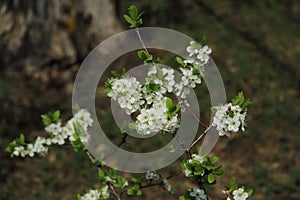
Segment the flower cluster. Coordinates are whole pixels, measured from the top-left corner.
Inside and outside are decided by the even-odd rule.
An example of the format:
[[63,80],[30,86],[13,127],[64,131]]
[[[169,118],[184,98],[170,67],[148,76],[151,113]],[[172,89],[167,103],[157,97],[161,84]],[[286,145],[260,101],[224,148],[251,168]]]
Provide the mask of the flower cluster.
[[47,153],[49,145],[56,144],[61,145],[65,144],[65,141],[68,140],[71,142],[73,142],[78,133],[76,132],[75,127],[76,126],[80,127],[83,131],[84,135],[81,135],[82,142],[87,142],[88,136],[86,133],[88,127],[92,125],[93,121],[89,112],[83,109],[81,109],[75,114],[73,118],[68,121],[63,127],[61,124],[61,119],[54,123],[51,123],[45,127],[46,132],[50,133],[50,138],[37,137],[34,143],[27,143],[27,144],[23,141],[18,145],[14,145],[12,153],[13,156],[19,156],[24,157],[27,155],[32,157],[36,154],[41,155]]
[[227,197],[227,199],[225,200],[245,200],[251,196],[253,192],[253,189],[245,189],[245,187],[244,186],[240,187],[238,187],[238,183],[237,183],[235,178],[233,176],[230,180],[230,186],[225,188],[227,188],[227,190],[226,191],[222,191]]
[[189,59],[184,60],[184,61],[186,64],[190,64],[198,67],[201,72],[200,68],[204,66],[208,61],[209,59],[209,55],[211,54],[212,50],[206,45],[202,46],[201,44],[194,42],[196,41],[191,41],[190,44],[186,49],[189,54]]
[[19,156],[24,157],[27,155],[29,155],[31,157],[32,157],[36,154],[43,154],[47,153],[48,149],[48,147],[44,145],[51,145],[51,139],[46,139],[41,137],[37,137],[35,143],[31,144],[32,143],[25,145],[27,146],[17,146],[14,148],[13,155],[15,156]]
[[125,76],[120,79],[115,79],[115,78],[108,80],[111,85],[111,90],[106,94],[114,100],[117,101],[121,108],[125,109],[127,114],[130,114],[140,109],[141,105],[145,104],[143,99],[142,101],[142,84],[134,77],[129,76]]
[[167,112],[168,112],[168,108],[166,106],[166,97],[159,101],[154,102],[151,108],[145,108],[141,109],[140,113],[137,117],[137,119],[134,125],[135,125],[137,132],[142,135],[145,134],[145,135],[162,131],[170,132],[174,132],[177,127],[178,129],[179,125],[178,114],[173,115],[175,116],[168,117]]
[[246,200],[248,197],[248,193],[244,191],[244,190],[243,188],[239,188],[239,189],[233,191],[232,193],[233,195],[233,199],[236,200]]
[[194,188],[187,190],[185,194],[184,195],[179,197],[179,200],[207,200],[207,196],[204,190],[203,189],[199,189],[194,187]]
[[220,106],[213,107],[213,110],[215,110],[215,114],[213,120],[212,126],[216,126],[217,131],[218,131],[220,136],[224,136],[225,135],[229,137],[230,136],[230,132],[237,132],[241,129],[243,132],[245,129],[245,122],[246,112],[243,112],[242,108],[238,105],[232,105],[232,103],[231,103]]
[[154,172],[152,172],[148,171],[145,176],[145,179],[148,180],[156,180],[160,179],[160,175]]
[[93,200],[104,199],[108,199],[110,195],[110,193],[108,191],[108,186],[104,186],[101,190],[93,189],[89,190],[87,193],[82,196],[78,196],[78,199],[81,200]]
[[[204,160],[204,157],[201,156],[197,154],[192,154],[192,158],[190,159],[188,159],[187,163],[191,164],[196,163],[202,164]],[[189,177],[192,173],[193,171],[189,169],[185,164],[184,167],[184,171],[183,171],[186,177]],[[201,175],[202,175],[205,173],[203,172]]]
[[[117,102],[121,108],[125,110],[127,114],[135,116],[134,121],[130,127],[134,128],[139,134],[146,135],[153,133],[157,133],[162,131],[167,132],[174,132],[179,126],[178,114],[174,113],[170,116],[168,113],[168,108],[165,106],[166,94],[174,92],[179,99],[179,104],[185,103],[185,107],[188,103],[185,99],[190,92],[190,88],[195,88],[197,84],[201,84],[201,78],[203,75],[204,66],[208,61],[211,50],[207,45],[203,46],[193,41],[192,41],[186,50],[189,54],[189,58],[185,60],[178,58],[175,60],[181,64],[180,70],[181,74],[180,82],[176,83],[173,69],[160,66],[159,64],[153,63],[149,70],[145,79],[145,85],[141,84],[136,78],[126,74],[122,74],[112,73],[115,77],[109,79],[106,83],[106,89],[107,95]],[[142,51],[138,52],[141,58],[145,57],[145,59],[152,58],[147,52]]]
[[190,197],[194,197],[195,200],[207,200],[207,197],[204,190],[196,188],[192,188],[189,192]]
[[230,132],[237,132],[241,129],[243,131],[245,131],[246,124],[246,116],[248,107],[253,103],[250,100],[245,98],[243,92],[241,92],[231,100],[231,103],[214,107],[212,109],[215,113],[213,120],[212,126],[215,126],[220,136],[224,136],[225,135],[229,137],[230,136]]
[[[156,64],[154,64],[150,69],[148,73],[147,74],[146,80],[146,84],[151,84],[159,85],[159,89],[154,93],[160,94],[164,94],[167,92],[172,93],[174,88],[175,82],[174,78],[175,78],[174,74],[174,70],[170,68],[160,67]],[[152,102],[147,102],[150,103]]]
[[181,80],[182,81],[176,84],[175,85],[175,91],[177,96],[180,96],[180,98],[185,99],[188,94],[190,93],[190,89],[188,88],[195,88],[197,84],[201,84],[201,78],[203,75],[205,68],[204,70],[204,65],[208,62],[209,58],[209,53],[210,55],[212,51],[207,45],[203,46],[201,44],[194,42],[196,41],[191,41],[189,46],[186,49],[189,54],[189,58],[182,61],[181,59],[177,60],[177,61],[184,67],[180,68],[182,75]]
[[179,126],[179,118],[177,113],[168,114],[169,109],[166,105],[166,101],[167,97],[163,96],[168,92],[173,92],[175,83],[174,78],[174,70],[172,69],[161,67],[155,65],[150,68],[147,74],[145,84],[143,85],[134,77],[128,75],[124,75],[117,78],[113,78],[108,81],[109,89],[107,95],[118,102],[121,108],[125,109],[128,115],[135,114],[134,122],[130,124],[130,127],[135,129],[140,135],[147,135],[153,133],[157,133],[162,131],[167,132],[174,132]]
[[242,186],[241,188],[236,189],[232,191],[232,194],[230,194],[229,191],[224,191],[225,194],[229,193],[229,196],[228,196],[226,200],[245,200],[250,196],[248,192],[246,191],[245,190]]
[[163,180],[163,184],[165,189],[170,192],[172,191],[172,187],[168,180],[165,178]]

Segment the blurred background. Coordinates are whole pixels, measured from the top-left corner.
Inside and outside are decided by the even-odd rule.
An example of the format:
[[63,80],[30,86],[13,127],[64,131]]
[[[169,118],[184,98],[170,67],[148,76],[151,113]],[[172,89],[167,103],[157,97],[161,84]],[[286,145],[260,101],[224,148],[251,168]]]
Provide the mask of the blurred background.
[[[62,147],[52,147],[44,158],[11,158],[4,150],[9,143],[22,132],[30,142],[38,135],[46,136],[40,119],[40,115],[57,109],[61,110],[63,119],[71,118],[71,101],[73,81],[81,63],[90,50],[106,38],[129,28],[122,17],[127,11],[128,7],[132,4],[145,11],[144,17],[144,26],[157,26],[177,30],[197,40],[206,35],[213,50],[212,56],[222,75],[229,99],[239,91],[243,90],[247,97],[252,99],[253,103],[248,112],[249,127],[245,134],[234,134],[232,138],[221,138],[211,154],[219,156],[226,174],[219,179],[216,187],[209,188],[211,199],[225,199],[221,192],[224,185],[228,185],[230,176],[235,176],[240,184],[254,189],[253,199],[259,200],[274,199],[283,199],[296,200],[300,199],[300,135],[300,107],[299,103],[300,77],[300,2],[292,0],[233,1],[199,0],[153,0],[141,1],[101,0],[97,1],[55,0],[50,1],[44,0],[0,0],[0,184],[0,199],[76,199],[76,194],[83,194],[86,189],[93,186],[97,181],[97,169],[91,165],[85,153],[74,153],[69,144]],[[133,199],[177,199],[160,188],[146,189],[144,196]],[[178,195],[192,185],[182,174],[170,179]],[[209,110],[209,99],[201,94],[201,90],[196,92],[202,99],[203,121],[209,122],[210,113],[203,112]],[[158,172],[166,175],[178,172],[178,162]],[[104,117],[104,123],[108,128],[112,122]],[[131,65],[126,59],[123,64]]]

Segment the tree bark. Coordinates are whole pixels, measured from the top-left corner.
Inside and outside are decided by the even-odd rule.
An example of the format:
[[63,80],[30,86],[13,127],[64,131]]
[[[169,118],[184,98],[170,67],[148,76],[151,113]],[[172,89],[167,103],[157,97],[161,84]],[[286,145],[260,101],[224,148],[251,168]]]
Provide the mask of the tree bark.
[[54,0],[50,1],[46,0],[0,0],[0,70],[4,71],[12,69],[16,70],[24,70],[29,73],[43,66],[51,65],[51,63],[60,63],[62,66],[81,62],[90,50],[100,42],[114,33],[121,31],[121,27],[116,18],[114,6],[111,0],[98,0],[100,1],[90,0],[79,1],[73,0]]

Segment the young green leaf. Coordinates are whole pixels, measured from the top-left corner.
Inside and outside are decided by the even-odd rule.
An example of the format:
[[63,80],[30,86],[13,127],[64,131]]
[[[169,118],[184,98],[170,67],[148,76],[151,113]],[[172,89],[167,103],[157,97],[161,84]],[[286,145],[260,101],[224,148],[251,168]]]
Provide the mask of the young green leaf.
[[185,66],[186,65],[181,57],[177,57],[176,56],[175,61],[182,66]]
[[175,153],[175,149],[173,145],[170,145],[169,148],[169,152],[173,153],[174,151]]
[[141,17],[143,13],[144,12],[138,13],[137,7],[133,5],[128,8],[128,15],[123,15],[123,16],[125,20],[126,21],[130,24],[130,28],[136,28],[142,24],[143,22]]
[[171,98],[167,97],[166,100],[166,107],[170,110],[172,107],[173,106],[173,102]]
[[205,35],[203,35],[200,40],[199,44],[202,46],[205,46],[207,43],[207,39]]
[[229,190],[232,191],[238,188],[238,185],[235,178],[233,176],[230,180],[230,183]]
[[210,173],[208,176],[207,181],[209,181],[207,182],[211,184],[215,182],[215,178],[214,174]]

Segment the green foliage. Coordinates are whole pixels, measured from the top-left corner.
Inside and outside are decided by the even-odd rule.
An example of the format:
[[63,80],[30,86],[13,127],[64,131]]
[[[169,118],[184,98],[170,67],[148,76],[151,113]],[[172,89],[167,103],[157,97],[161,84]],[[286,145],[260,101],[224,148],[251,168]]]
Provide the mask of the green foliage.
[[169,148],[169,152],[172,153],[176,151],[174,147],[174,145],[170,145]]
[[167,116],[171,118],[173,116],[180,111],[181,106],[178,104],[173,103],[173,100],[171,98],[167,98],[166,101],[166,106],[168,110],[167,112]]
[[[239,189],[239,187],[237,182],[235,178],[236,177],[231,177],[230,182],[230,183],[229,187],[226,187],[227,191],[225,192],[228,194],[230,194],[235,190]],[[240,187],[243,188],[246,193],[247,191],[249,198],[253,193],[253,189],[249,188],[250,189],[245,189],[245,187],[244,186]]]
[[119,79],[123,77],[126,72],[126,70],[127,69],[123,68],[121,73],[116,72],[118,71],[112,70],[111,73],[115,78]]
[[145,88],[146,88],[148,92],[153,93],[160,89],[161,85],[159,84],[151,83],[147,83],[146,85],[145,83]]
[[177,56],[176,58],[175,56],[175,60],[179,65],[180,63],[180,67],[185,67],[186,65],[183,60],[182,58]]
[[202,183],[205,184],[214,184],[216,181],[216,176],[222,176],[224,172],[221,165],[216,166],[215,163],[220,159],[216,156],[210,157],[205,156],[204,158],[203,156],[203,162],[198,161],[200,160],[194,159],[190,159],[183,161],[182,166],[184,168],[190,171],[189,177],[190,177],[195,180],[199,177],[200,177]]
[[75,152],[79,151],[83,151],[86,150],[86,146],[81,142],[80,136],[83,137],[87,136],[86,135],[86,133],[83,129],[81,125],[75,122],[73,124],[75,130],[75,134],[74,132],[73,136],[75,139],[76,140],[72,141],[73,148]]
[[142,192],[140,186],[141,188],[141,183],[144,178],[143,176],[139,177],[136,177],[131,179],[131,180],[134,185],[130,188],[127,190],[127,194],[131,196],[134,195],[138,195],[138,196],[142,195]]
[[110,169],[107,171],[100,169],[98,172],[98,179],[103,185],[107,185],[107,183],[109,183],[113,185],[113,187],[117,188],[121,188],[123,189],[126,185],[127,180],[118,174],[116,170],[114,169]]
[[137,7],[136,9],[136,6],[132,5],[128,8],[128,15],[123,15],[124,19],[130,24],[130,28],[136,28],[143,24],[143,21],[141,17],[144,12],[140,12],[139,14]]
[[244,96],[243,92],[239,92],[241,93],[237,93],[239,94],[231,100],[232,104],[232,105],[236,106],[234,105],[239,105],[242,109],[245,112],[247,109],[252,103],[250,99],[246,99]]
[[20,134],[20,136],[14,140],[7,146],[5,150],[6,150],[6,152],[10,153],[10,156],[13,157],[14,157],[14,156],[13,152],[15,147],[20,146],[26,145],[25,144],[25,138],[23,134]]
[[138,52],[137,50],[137,55],[140,59],[144,60],[144,64],[145,64],[149,63],[153,61],[153,56],[145,51],[146,50],[139,50]]
[[60,111],[56,111],[54,112],[48,112],[47,114],[41,115],[42,119],[43,122],[45,126],[46,126],[52,123],[57,123],[59,119],[60,115]]
[[[126,70],[127,69],[123,68],[121,73],[116,72],[118,71],[112,70],[111,73],[114,77],[114,78],[119,79],[123,77],[126,72]],[[109,93],[112,89],[112,85],[110,79],[108,80],[104,83],[105,85],[104,93],[105,91],[105,93]]]
[[207,39],[205,35],[203,35],[200,40],[199,43],[201,46],[205,46],[207,43]]

